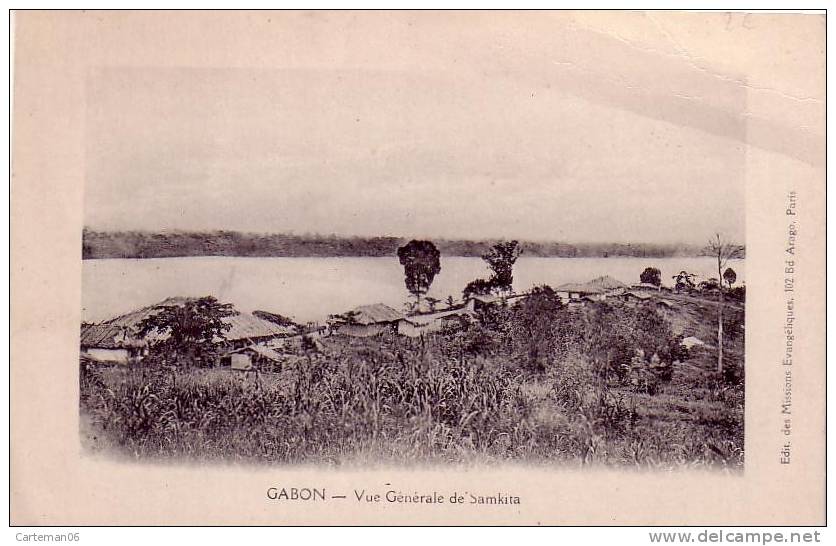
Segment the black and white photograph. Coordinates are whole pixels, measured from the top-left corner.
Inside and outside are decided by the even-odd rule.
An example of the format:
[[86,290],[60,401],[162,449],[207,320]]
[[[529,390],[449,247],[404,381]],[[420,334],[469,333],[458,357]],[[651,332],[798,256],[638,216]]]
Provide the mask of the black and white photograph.
[[37,525],[571,525],[791,525],[823,522],[825,401],[825,14],[817,12],[645,10],[156,10],[24,11],[14,16],[10,423],[13,520]]
[[[568,22],[561,13],[510,16],[553,30],[537,49],[519,47],[537,29],[493,40],[497,26],[518,30],[497,14],[414,14],[397,17],[388,53],[357,70],[348,58],[281,70],[130,67],[93,69],[87,79],[80,395],[81,432],[89,449],[139,461],[158,459],[219,459],[271,464],[313,463],[325,465],[484,463],[519,461],[535,464],[624,465],[643,468],[710,467],[736,472],[744,467],[745,294],[744,147],[736,141],[738,121],[716,106],[742,107],[736,87],[666,56],[624,48]],[[302,49],[336,47],[321,34],[345,15],[315,14],[288,41]],[[468,48],[421,42],[422,28],[454,24],[467,28]],[[374,46],[348,29],[338,50],[347,57]],[[646,24],[666,28],[648,12]]]

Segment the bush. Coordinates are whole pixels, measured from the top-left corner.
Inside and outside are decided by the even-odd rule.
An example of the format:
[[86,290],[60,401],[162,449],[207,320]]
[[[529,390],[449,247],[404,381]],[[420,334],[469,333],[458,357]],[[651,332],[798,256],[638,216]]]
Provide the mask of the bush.
[[554,353],[555,344],[558,339],[555,328],[558,323],[558,317],[564,308],[562,301],[556,294],[551,287],[544,285],[535,287],[521,303],[514,307],[510,317],[512,324],[512,330],[511,334],[515,342],[517,353],[521,355],[525,362],[528,369],[537,372],[544,372],[550,356]]
[[741,285],[730,289],[727,292],[728,297],[733,300],[738,302],[745,303],[746,289],[745,285]]
[[661,286],[661,272],[658,268],[652,267],[647,267],[640,275],[640,282],[653,285],[658,287]]

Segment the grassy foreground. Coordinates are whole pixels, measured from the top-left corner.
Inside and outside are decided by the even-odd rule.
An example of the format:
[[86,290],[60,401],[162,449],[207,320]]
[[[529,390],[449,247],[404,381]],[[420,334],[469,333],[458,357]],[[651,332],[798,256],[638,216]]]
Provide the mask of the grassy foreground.
[[[658,310],[655,306],[600,303],[570,310],[545,292],[514,308],[499,308],[471,323],[421,340],[393,337],[359,339],[331,336],[320,351],[301,351],[279,373],[237,373],[226,369],[164,368],[147,364],[107,368],[81,367],[81,407],[84,441],[89,449],[135,458],[178,458],[275,463],[370,464],[500,463],[505,462],[630,465],[645,468],[712,467],[740,469],[743,463],[743,306],[726,306],[728,340],[726,346],[727,371],[721,376],[716,373],[716,303],[698,298],[678,297],[672,309]],[[685,352],[679,341],[692,334],[708,344]]]

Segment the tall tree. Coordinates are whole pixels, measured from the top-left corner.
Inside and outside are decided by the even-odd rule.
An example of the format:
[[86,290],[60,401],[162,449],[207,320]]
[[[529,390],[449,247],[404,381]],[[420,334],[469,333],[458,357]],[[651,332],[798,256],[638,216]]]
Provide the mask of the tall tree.
[[511,292],[513,283],[513,267],[518,258],[521,254],[522,250],[517,240],[496,243],[482,258],[487,264],[494,274],[490,280],[496,289],[502,292]]
[[[715,233],[705,248],[705,253],[716,259],[718,276],[719,279],[723,278],[723,269],[729,260],[742,257],[745,247],[730,242],[723,237],[719,233]],[[717,372],[723,374],[723,321],[724,291],[721,283],[718,293],[718,351]]]
[[402,247],[398,248],[397,253],[400,263],[404,268],[406,290],[416,297],[417,302],[420,302],[420,297],[428,291],[436,275],[441,271],[440,258],[440,252],[431,241],[412,240]]

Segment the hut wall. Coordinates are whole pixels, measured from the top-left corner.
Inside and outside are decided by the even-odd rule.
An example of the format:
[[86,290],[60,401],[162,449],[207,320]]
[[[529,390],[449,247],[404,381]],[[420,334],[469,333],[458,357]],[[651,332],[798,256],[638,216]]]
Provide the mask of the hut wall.
[[356,337],[370,337],[382,334],[390,330],[391,326],[387,324],[376,323],[376,324],[363,325],[355,324],[347,324],[339,326],[336,333]]
[[101,361],[123,363],[127,363],[129,356],[128,350],[123,348],[117,349],[93,348],[87,348],[85,352],[86,352],[94,358]]
[[230,359],[230,365],[231,369],[238,370],[248,370],[252,368],[252,361],[250,356],[246,354],[242,353],[234,353],[229,355]]

